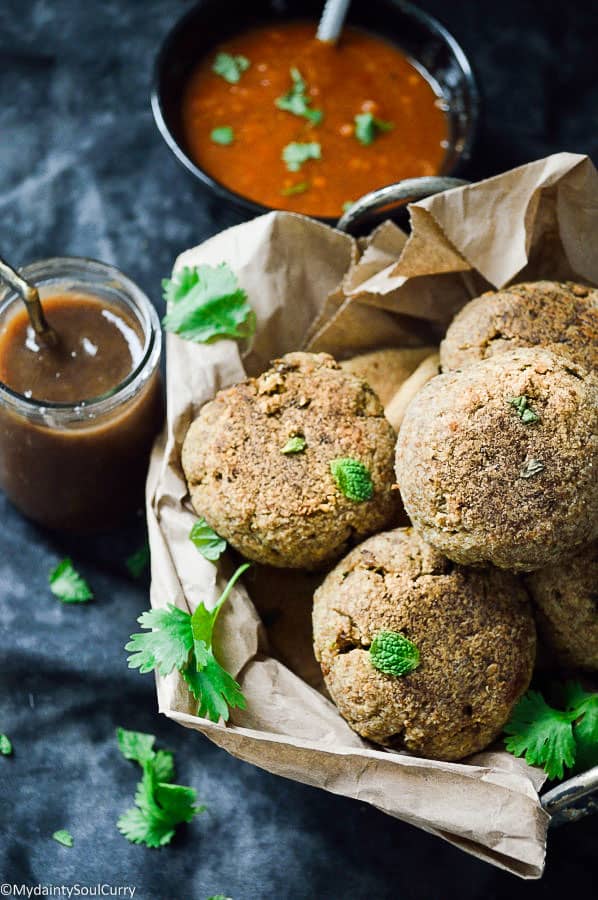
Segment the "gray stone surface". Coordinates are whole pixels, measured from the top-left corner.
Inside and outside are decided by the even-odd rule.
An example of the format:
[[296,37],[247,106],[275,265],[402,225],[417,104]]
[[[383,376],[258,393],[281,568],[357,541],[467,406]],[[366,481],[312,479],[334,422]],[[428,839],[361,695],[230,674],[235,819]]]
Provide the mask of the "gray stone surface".
[[[131,581],[122,559],[144,539],[141,518],[119,533],[90,541],[56,536],[25,521],[0,496],[0,728],[14,739],[15,758],[0,758],[0,880],[15,883],[134,885],[143,900],[200,900],[221,892],[237,900],[326,898],[426,900],[558,897],[567,892],[589,897],[597,826],[591,819],[564,828],[551,835],[547,873],[542,883],[524,884],[366,806],[268,775],[228,756],[201,737],[157,716],[153,679],[128,670],[122,648],[147,602],[147,584]],[[235,215],[200,190],[169,153],[154,128],[148,101],[151,64],[161,38],[188,3],[168,0],[0,0],[0,253],[18,265],[55,254],[89,255],[117,264],[144,287],[160,308],[159,284],[178,252],[236,221]],[[471,175],[482,176],[560,149],[598,154],[598,102],[595,57],[598,13],[596,3],[468,0],[428,0],[421,4],[444,20],[471,54],[486,98],[486,122]],[[161,852],[132,846],[117,833],[114,823],[133,795],[137,772],[118,753],[113,735],[117,725],[157,733],[160,745],[176,751],[180,781],[195,786],[208,809]],[[47,591],[47,572],[65,554],[72,555],[95,588],[97,599],[86,607],[63,607]],[[73,850],[52,842],[51,832],[64,826],[76,836]]]

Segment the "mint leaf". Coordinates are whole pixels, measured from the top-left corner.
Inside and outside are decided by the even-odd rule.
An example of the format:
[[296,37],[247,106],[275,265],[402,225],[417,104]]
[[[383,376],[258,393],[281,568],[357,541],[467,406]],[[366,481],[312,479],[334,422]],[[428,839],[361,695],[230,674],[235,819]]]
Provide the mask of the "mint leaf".
[[253,335],[256,325],[255,314],[248,303],[246,292],[240,288],[236,276],[225,262],[217,266],[201,265],[190,269],[186,267],[169,279],[163,281],[164,296],[168,304],[168,311],[162,322],[166,330],[177,334],[184,339],[207,344],[219,338],[245,339]]
[[321,158],[321,144],[314,142],[304,143],[296,142],[292,142],[284,147],[282,154],[282,158],[285,163],[288,170],[292,172],[298,172],[302,164],[312,159],[317,160]]
[[4,734],[0,734],[0,755],[10,755],[13,753],[13,749],[12,744],[8,736]]
[[390,631],[382,631],[375,636],[369,649],[370,661],[375,668],[386,674],[398,677],[406,675],[413,671],[420,665],[420,652],[416,645],[400,632]]
[[186,664],[193,645],[193,637],[190,615],[170,604],[166,609],[153,609],[143,613],[137,620],[143,628],[153,630],[131,635],[129,643],[124,648],[134,652],[128,659],[128,668],[138,668],[142,674],[156,669],[161,675],[169,675],[175,668],[180,669]]
[[93,593],[87,582],[79,574],[75,569],[70,558],[65,558],[54,568],[49,577],[50,590],[58,599],[65,603],[86,602],[94,597]]
[[394,127],[393,123],[384,121],[377,118],[370,112],[359,114],[354,117],[355,127],[355,136],[359,142],[365,145],[370,145],[380,133],[389,131]]
[[290,437],[286,443],[281,449],[281,454],[296,454],[302,452],[306,447],[306,441],[304,437],[300,435],[296,435]]
[[364,464],[354,458],[338,458],[331,461],[330,469],[338,488],[347,498],[355,502],[361,502],[369,500],[373,496],[374,490],[371,474]]
[[227,547],[227,542],[213,531],[204,518],[200,518],[192,527],[189,537],[200,553],[208,560],[214,562],[218,560]]
[[250,66],[250,62],[245,56],[239,55],[233,55],[226,53],[217,53],[211,70],[229,83],[234,84],[238,83],[242,75]]
[[126,558],[125,563],[128,570],[133,578],[140,578],[143,573],[150,563],[150,553],[149,544],[146,542],[145,544],[132,554]]
[[210,134],[210,138],[214,143],[222,145],[229,145],[233,143],[235,138],[233,128],[229,126],[221,126],[213,129]]
[[280,109],[291,113],[299,117],[303,117],[309,120],[314,125],[319,124],[323,118],[323,113],[320,109],[311,109],[311,98],[306,93],[306,85],[298,69],[291,67],[290,72],[292,80],[292,86],[288,92],[275,100],[275,105]]
[[524,424],[533,424],[539,422],[540,418],[537,414],[531,407],[529,397],[522,395],[517,397],[511,398],[508,402],[516,411],[519,417]]
[[68,831],[64,829],[60,829],[53,833],[52,838],[57,842],[66,847],[70,848],[74,845],[74,840],[72,836]]

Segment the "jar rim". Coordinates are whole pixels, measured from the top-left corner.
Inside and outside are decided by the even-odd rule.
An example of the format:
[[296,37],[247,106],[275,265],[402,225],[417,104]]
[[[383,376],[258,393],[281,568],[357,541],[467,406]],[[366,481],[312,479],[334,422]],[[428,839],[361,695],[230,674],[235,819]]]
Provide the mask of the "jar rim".
[[[64,256],[40,259],[21,267],[18,271],[23,277],[31,279],[41,287],[52,282],[70,278],[76,283],[78,270],[82,289],[87,288],[92,295],[94,280],[85,285],[84,274],[97,275],[95,282],[112,280],[114,289],[138,311],[143,331],[144,342],[142,355],[129,374],[109,390],[98,396],[74,402],[46,401],[28,397],[10,387],[0,379],[0,400],[6,400],[8,404],[20,411],[36,412],[42,414],[47,411],[59,414],[78,414],[83,408],[86,412],[93,411],[97,416],[109,412],[129,399],[135,393],[138,379],[145,369],[149,369],[148,376],[156,367],[160,357],[162,338],[160,323],[155,307],[143,290],[118,267],[89,257]],[[5,290],[0,290],[0,313],[19,298],[18,294],[8,286]]]

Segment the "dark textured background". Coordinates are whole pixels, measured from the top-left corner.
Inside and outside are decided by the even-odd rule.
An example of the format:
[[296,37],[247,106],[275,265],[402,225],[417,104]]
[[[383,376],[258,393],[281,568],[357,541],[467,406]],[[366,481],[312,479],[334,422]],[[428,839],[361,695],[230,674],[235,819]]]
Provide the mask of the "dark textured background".
[[[240,900],[259,898],[400,898],[404,900],[530,898],[592,895],[591,866],[596,851],[597,821],[587,820],[551,833],[547,873],[540,883],[524,883],[470,858],[438,840],[362,805],[271,776],[230,757],[201,737],[157,716],[153,679],[127,670],[123,646],[140,612],[148,606],[147,585],[130,580],[122,559],[144,539],[141,519],[123,533],[90,542],[57,537],[26,522],[0,496],[0,729],[13,737],[15,756],[0,759],[0,881],[55,884],[130,884],[144,900],[201,900],[219,892]],[[159,306],[159,278],[168,273],[176,254],[236,220],[220,203],[203,195],[157,137],[148,103],[151,63],[162,36],[189,3],[167,0],[0,0],[0,253],[19,265],[53,254],[89,255],[117,264],[141,284]],[[422,5],[446,23],[471,56],[485,95],[486,122],[470,176],[484,176],[561,149],[589,153],[598,161],[597,4],[591,0],[452,0],[422,0]],[[113,823],[132,797],[138,772],[117,753],[113,729],[118,725],[157,733],[161,745],[176,750],[180,781],[195,786],[208,808],[162,852],[129,845],[117,832]],[[47,591],[47,572],[67,552],[95,587],[97,599],[86,607],[63,607]],[[76,846],[68,851],[51,840],[52,831],[63,826],[73,831]]]

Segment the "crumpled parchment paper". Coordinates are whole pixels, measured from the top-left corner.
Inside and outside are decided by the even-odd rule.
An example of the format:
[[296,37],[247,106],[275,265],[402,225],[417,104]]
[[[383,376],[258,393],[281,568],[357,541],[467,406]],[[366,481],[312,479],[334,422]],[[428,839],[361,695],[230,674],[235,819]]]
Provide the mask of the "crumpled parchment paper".
[[[390,222],[379,227],[367,241],[357,241],[311,219],[276,211],[228,230],[179,256],[174,267],[226,261],[234,270],[258,317],[257,333],[246,353],[234,340],[199,346],[169,335],[167,341],[167,426],[153,453],[147,485],[147,511],[152,561],[151,606],[164,608],[169,602],[192,612],[200,600],[212,607],[233,570],[233,561],[223,556],[217,567],[203,558],[187,537],[194,521],[180,464],[180,446],[192,418],[217,391],[267,367],[271,359],[298,348],[330,352],[340,358],[381,346],[419,346],[441,336],[455,311],[483,290],[526,279],[574,279],[598,283],[598,175],[588,158],[563,152],[480,183],[433,196],[410,207],[412,232],[409,238]],[[253,566],[234,590],[217,623],[215,649],[222,663],[239,681],[248,702],[246,711],[234,710],[229,724],[215,724],[194,715],[194,702],[177,673],[156,679],[160,711],[187,727],[199,730],[235,756],[280,775],[360,800],[445,839],[469,853],[526,878],[538,878],[543,870],[548,817],[537,798],[544,774],[496,747],[460,763],[437,762],[373,747],[350,730],[327,697],[311,648],[310,603],[319,576]]]

